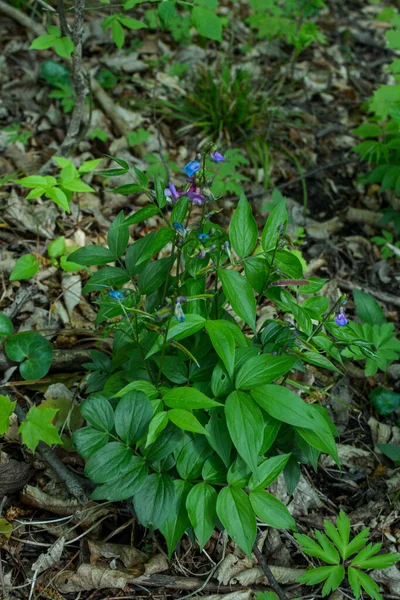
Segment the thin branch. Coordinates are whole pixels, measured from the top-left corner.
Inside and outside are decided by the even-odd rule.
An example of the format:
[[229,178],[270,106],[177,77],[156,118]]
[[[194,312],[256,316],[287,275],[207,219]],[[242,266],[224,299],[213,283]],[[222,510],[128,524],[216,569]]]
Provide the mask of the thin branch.
[[267,563],[262,554],[259,550],[255,542],[253,546],[253,551],[259,563],[262,570],[267,578],[270,585],[278,596],[279,600],[289,600],[287,595],[282,589],[272,573]]
[[[56,455],[51,448],[42,442],[39,442],[36,452],[54,471],[60,479],[65,485],[69,492],[82,504],[87,504],[89,501],[84,490],[83,489],[80,482],[77,477]],[[14,410],[20,422],[26,421],[26,415],[24,410],[17,403]]]
[[[72,57],[72,75],[76,97],[76,101],[66,135],[58,152],[63,156],[67,156],[77,141],[79,137],[80,126],[82,121],[87,88],[83,73],[82,64],[83,31],[84,23],[85,0],[75,0],[74,11],[74,19],[72,39],[75,47]],[[60,16],[60,23],[62,28],[68,27],[65,17],[65,13],[61,12]],[[63,0],[57,0],[57,5],[63,4]],[[62,19],[61,14],[64,14]]]
[[59,19],[61,30],[62,36],[65,37],[70,37],[70,29],[67,22],[66,17],[64,4],[63,0],[57,0],[57,11]]

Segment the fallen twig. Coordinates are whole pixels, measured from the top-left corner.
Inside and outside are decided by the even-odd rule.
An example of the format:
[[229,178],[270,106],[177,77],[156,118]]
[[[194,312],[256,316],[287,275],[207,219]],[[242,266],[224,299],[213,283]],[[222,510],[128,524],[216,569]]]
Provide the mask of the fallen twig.
[[371,288],[354,283],[350,281],[339,279],[338,281],[339,287],[340,287],[347,291],[351,291],[357,289],[365,292],[377,298],[382,302],[392,304],[400,308],[400,297],[395,296],[382,291]]
[[[54,350],[52,362],[50,369],[50,371],[69,372],[79,371],[83,370],[81,365],[85,362],[90,361],[90,354],[89,350],[78,349],[74,350],[67,349],[63,350]],[[17,364],[9,359],[4,353],[0,351],[0,372],[4,372],[9,368]]]
[[286,594],[282,589],[272,573],[270,568],[267,563],[257,546],[257,543],[254,543],[253,547],[253,551],[259,563],[261,568],[266,576],[270,585],[276,593],[280,600],[289,600]]

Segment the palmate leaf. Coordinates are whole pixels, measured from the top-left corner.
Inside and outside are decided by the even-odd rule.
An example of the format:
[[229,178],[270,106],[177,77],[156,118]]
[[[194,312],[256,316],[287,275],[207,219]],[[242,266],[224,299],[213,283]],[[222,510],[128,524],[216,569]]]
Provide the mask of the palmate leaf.
[[62,444],[57,428],[53,424],[52,422],[58,410],[59,409],[45,408],[32,406],[26,416],[26,420],[21,423],[19,431],[21,433],[24,444],[33,452],[35,451],[38,444],[42,441],[49,445],[56,444]]
[[319,558],[324,561],[332,564],[336,564],[340,561],[338,556],[338,560],[332,561],[329,551],[328,553],[316,542],[307,536],[303,534],[295,534],[294,535],[299,544],[301,544],[303,551],[310,556]]

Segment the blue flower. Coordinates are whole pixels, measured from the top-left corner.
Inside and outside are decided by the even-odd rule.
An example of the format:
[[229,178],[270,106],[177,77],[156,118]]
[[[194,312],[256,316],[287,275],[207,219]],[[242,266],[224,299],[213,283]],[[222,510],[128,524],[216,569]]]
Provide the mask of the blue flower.
[[211,159],[216,163],[220,162],[224,162],[226,161],[225,157],[221,154],[219,152],[215,151],[210,154]]
[[202,241],[206,241],[209,240],[210,236],[208,234],[204,233],[199,233],[197,236],[198,239]]
[[194,174],[200,170],[201,166],[200,162],[197,160],[193,160],[189,162],[188,162],[184,168],[183,171],[188,177],[192,177]]
[[336,315],[334,319],[335,323],[339,326],[344,326],[348,324],[348,320],[345,315],[344,313],[344,309],[345,308],[341,307],[338,314]]
[[178,300],[175,305],[175,307],[174,314],[176,318],[180,323],[185,321],[186,317],[183,311],[181,303]]
[[187,232],[187,231],[183,224],[179,222],[173,222],[172,225],[176,232],[183,237],[185,237]]
[[121,300],[124,298],[124,294],[122,291],[110,290],[108,294],[108,296],[117,300]]

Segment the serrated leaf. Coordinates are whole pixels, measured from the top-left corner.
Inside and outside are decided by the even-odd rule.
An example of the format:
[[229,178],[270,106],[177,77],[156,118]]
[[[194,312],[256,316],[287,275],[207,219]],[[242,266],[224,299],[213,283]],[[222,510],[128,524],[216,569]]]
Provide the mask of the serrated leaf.
[[57,409],[47,408],[32,406],[26,416],[26,420],[22,422],[19,428],[19,432],[22,436],[23,443],[33,452],[35,451],[38,444],[41,441],[49,445],[56,444],[63,444],[57,429],[52,422],[57,413]]
[[0,435],[8,431],[9,425],[9,419],[13,412],[14,408],[16,404],[16,401],[12,402],[10,400],[8,397],[0,394]]

